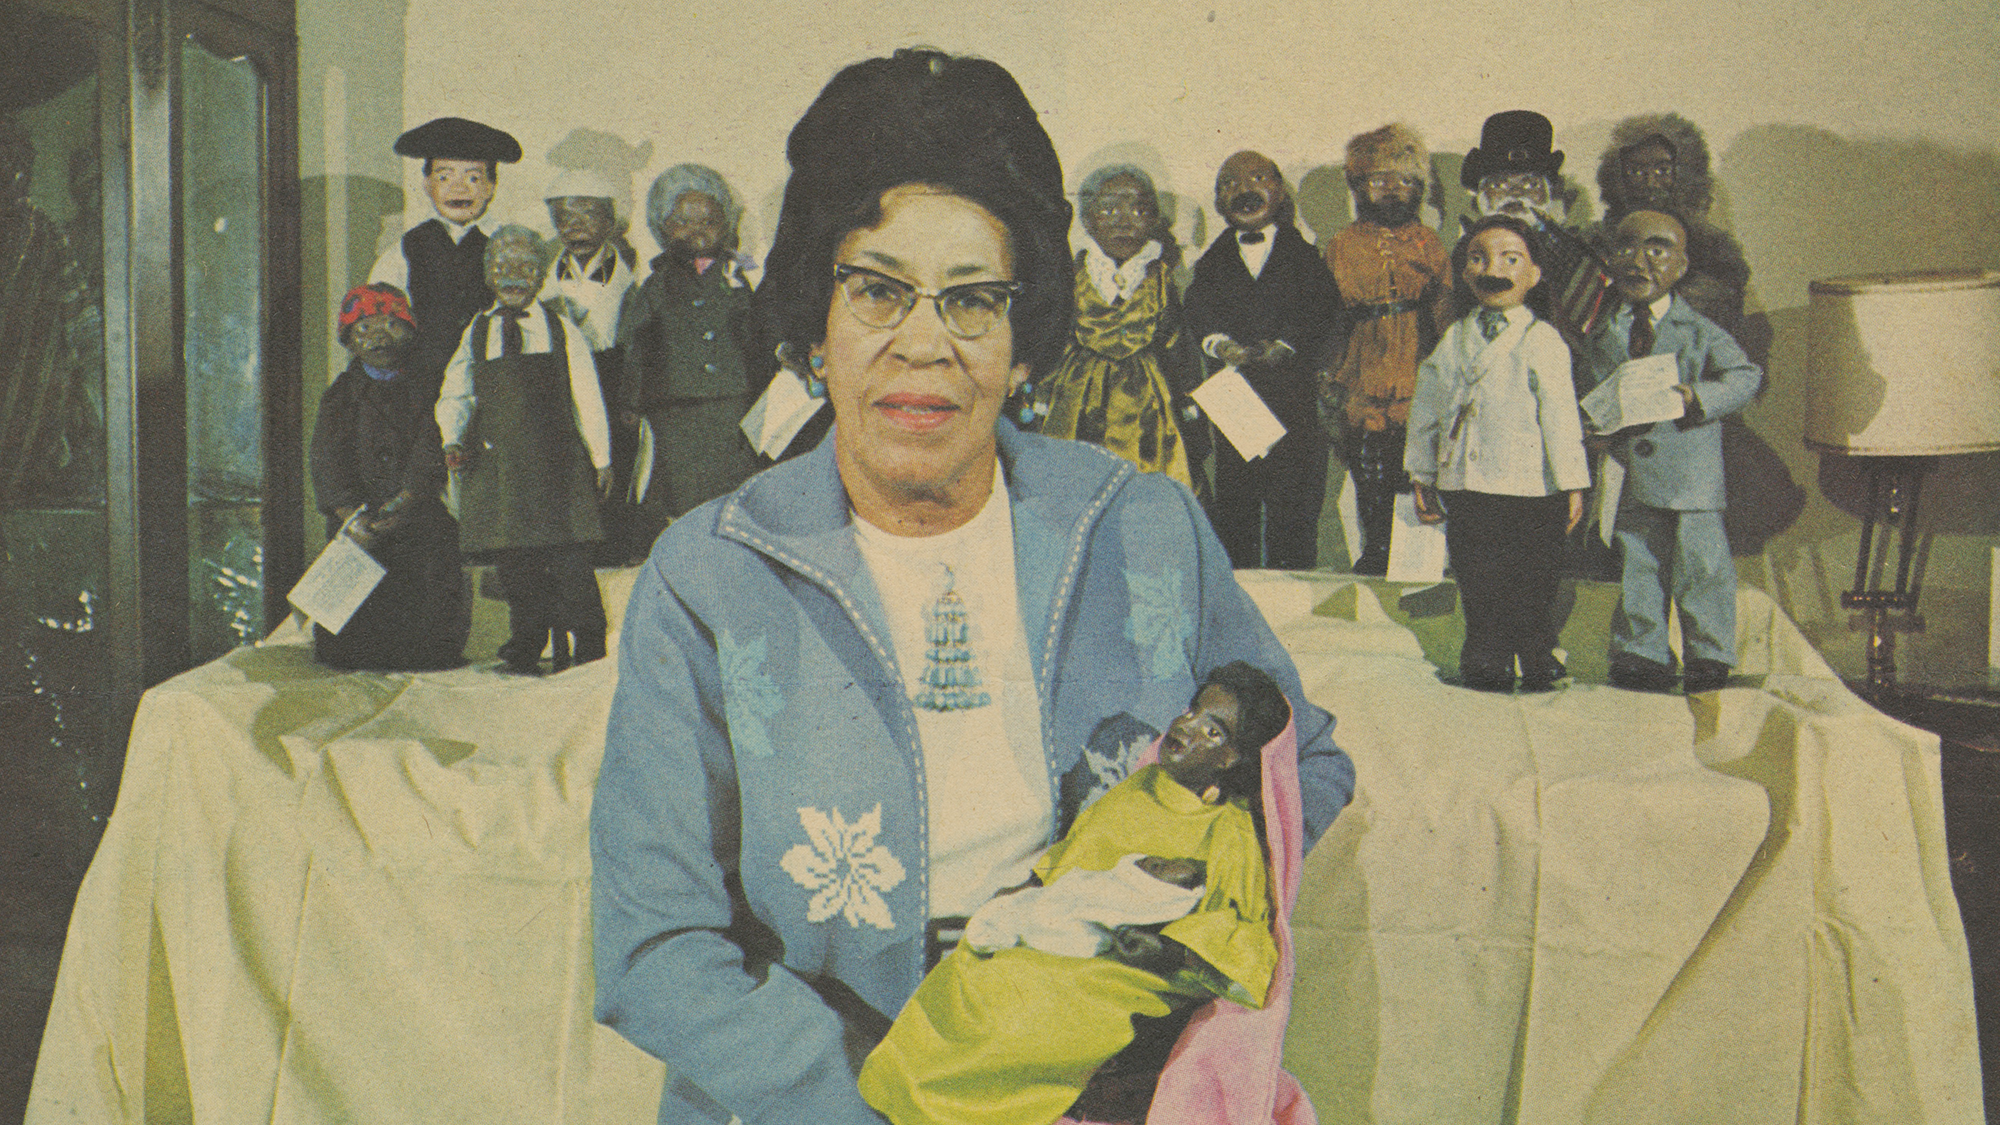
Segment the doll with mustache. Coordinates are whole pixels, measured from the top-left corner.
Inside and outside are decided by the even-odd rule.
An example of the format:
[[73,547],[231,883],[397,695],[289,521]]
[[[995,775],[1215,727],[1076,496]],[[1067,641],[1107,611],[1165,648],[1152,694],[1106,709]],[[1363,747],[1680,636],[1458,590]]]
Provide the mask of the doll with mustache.
[[1435,345],[1449,317],[1452,269],[1438,235],[1418,218],[1430,180],[1429,154],[1420,136],[1405,125],[1391,124],[1348,141],[1345,175],[1354,199],[1357,221],[1337,233],[1327,244],[1324,257],[1338,287],[1341,304],[1339,358],[1331,369],[1333,385],[1345,392],[1343,449],[1355,484],[1364,549],[1352,566],[1356,574],[1379,575],[1386,573],[1396,494],[1411,487],[1402,466],[1406,425],[1420,361]]
[[1554,613],[1565,536],[1581,520],[1583,493],[1590,483],[1568,347],[1554,327],[1531,311],[1527,300],[1543,281],[1531,229],[1513,216],[1495,215],[1472,224],[1462,249],[1465,279],[1479,306],[1448,328],[1438,346],[1419,368],[1403,463],[1416,485],[1420,519],[1445,522],[1448,551],[1461,593],[1467,635],[1460,654],[1460,678],[1466,688],[1503,692],[1515,689],[1517,661],[1521,691],[1551,691],[1567,673],[1553,651],[1560,624]]
[[1226,441],[1216,442],[1211,522],[1236,568],[1308,569],[1316,565],[1318,527],[1327,467],[1326,438],[1318,418],[1316,366],[1322,359],[1340,300],[1331,274],[1294,225],[1292,197],[1276,164],[1260,153],[1243,150],[1224,161],[1216,180],[1215,205],[1228,227],[1199,259],[1183,302],[1189,327],[1212,367],[1235,366],[1287,431],[1264,457],[1247,461]]
[[1536,257],[1544,276],[1547,317],[1572,345],[1579,344],[1614,301],[1607,272],[1583,236],[1563,223],[1568,203],[1577,192],[1560,174],[1566,154],[1553,148],[1553,127],[1548,118],[1533,110],[1517,109],[1492,114],[1483,122],[1480,144],[1467,152],[1461,170],[1461,184],[1472,193],[1478,217],[1507,214],[1525,223],[1536,241]]

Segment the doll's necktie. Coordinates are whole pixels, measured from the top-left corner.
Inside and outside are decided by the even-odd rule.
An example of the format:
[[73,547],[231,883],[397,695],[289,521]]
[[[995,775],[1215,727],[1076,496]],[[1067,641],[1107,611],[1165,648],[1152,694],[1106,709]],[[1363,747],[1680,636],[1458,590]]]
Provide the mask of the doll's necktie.
[[1656,339],[1656,334],[1649,307],[1644,306],[1633,306],[1628,352],[1629,358],[1639,358],[1651,355]]
[[1489,308],[1479,311],[1479,327],[1486,340],[1491,341],[1497,338],[1505,329],[1508,320],[1504,311]]
[[520,355],[524,349],[523,331],[521,321],[527,314],[526,309],[501,309],[498,314],[502,319],[502,330],[501,334],[502,348],[502,357]]

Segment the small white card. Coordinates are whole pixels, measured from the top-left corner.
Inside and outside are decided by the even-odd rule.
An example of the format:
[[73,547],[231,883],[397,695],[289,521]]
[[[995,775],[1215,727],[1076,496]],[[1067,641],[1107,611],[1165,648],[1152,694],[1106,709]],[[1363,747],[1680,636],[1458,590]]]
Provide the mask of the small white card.
[[1671,354],[1660,354],[1629,360],[1619,366],[1610,377],[1591,391],[1580,403],[1595,433],[1611,433],[1627,427],[1680,418],[1685,414],[1686,405],[1676,388],[1679,384],[1678,360]]
[[774,459],[780,456],[804,426],[827,403],[824,398],[809,394],[804,379],[788,369],[779,369],[757,401],[741,420],[740,426],[753,447],[764,456]]
[[1447,558],[1444,524],[1425,524],[1418,518],[1413,493],[1398,493],[1395,502],[1395,521],[1392,526],[1389,558],[1385,577],[1387,581],[1409,583],[1435,583],[1442,580]]
[[641,417],[637,429],[633,470],[627,491],[627,501],[635,506],[642,504],[648,489],[653,471],[656,452],[654,434],[649,419]]
[[1285,435],[1286,429],[1235,367],[1230,365],[1215,373],[1192,392],[1191,396],[1245,461],[1261,458]]
[[1601,455],[1597,477],[1595,504],[1595,517],[1598,524],[1600,540],[1607,546],[1612,545],[1616,518],[1626,474],[1625,465],[1608,454]]
[[330,632],[338,634],[354,613],[382,580],[386,569],[347,534],[343,525],[288,595],[289,603]]
[[1358,509],[1358,498],[1352,472],[1344,474],[1342,485],[1336,501],[1336,509],[1341,523],[1343,538],[1350,562],[1358,560],[1363,549]]

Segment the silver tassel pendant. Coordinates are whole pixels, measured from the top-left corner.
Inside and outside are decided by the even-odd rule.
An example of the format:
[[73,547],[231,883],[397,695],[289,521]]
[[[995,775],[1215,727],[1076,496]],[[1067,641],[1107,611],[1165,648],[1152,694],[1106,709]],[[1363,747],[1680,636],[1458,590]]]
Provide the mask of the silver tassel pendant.
[[945,567],[946,588],[927,611],[925,668],[919,680],[925,686],[911,701],[916,707],[938,712],[968,710],[986,706],[991,702],[990,693],[978,689],[984,680],[974,663],[969,641],[969,626],[965,605],[954,589],[955,579],[949,567]]

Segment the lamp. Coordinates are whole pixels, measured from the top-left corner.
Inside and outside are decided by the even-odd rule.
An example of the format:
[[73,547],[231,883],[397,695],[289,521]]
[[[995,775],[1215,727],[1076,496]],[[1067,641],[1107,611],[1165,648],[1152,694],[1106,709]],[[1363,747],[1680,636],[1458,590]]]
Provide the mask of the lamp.
[[[1815,450],[1857,456],[1868,470],[1869,490],[1852,590],[1842,595],[1843,606],[1866,610],[1869,623],[1867,695],[1880,704],[1895,695],[1894,638],[1887,619],[1891,610],[1914,614],[1919,589],[1910,576],[1921,479],[1939,456],[2000,449],[2000,271],[1956,270],[1834,278],[1811,282],[1804,440]],[[1891,531],[1901,532],[1893,587],[1882,586]]]

